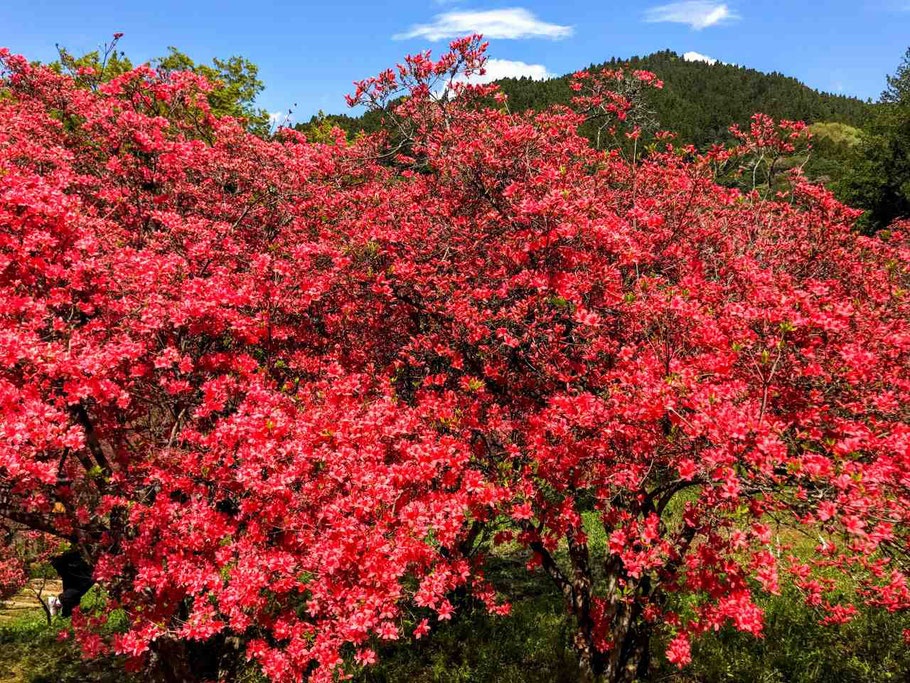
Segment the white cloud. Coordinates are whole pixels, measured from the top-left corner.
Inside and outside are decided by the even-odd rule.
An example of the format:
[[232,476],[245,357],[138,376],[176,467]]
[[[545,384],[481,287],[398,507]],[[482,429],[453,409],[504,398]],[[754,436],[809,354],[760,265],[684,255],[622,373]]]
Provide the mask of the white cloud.
[[269,123],[270,129],[275,129],[281,126],[289,126],[293,124],[293,117],[286,111],[279,112],[269,112]]
[[[530,64],[516,60],[494,59],[487,59],[484,66],[485,72],[483,76],[476,74],[469,77],[461,75],[454,79],[453,83],[468,83],[476,85],[488,83],[505,78],[519,78],[526,77],[538,81],[553,78],[555,75],[547,70],[545,66],[540,64]],[[449,84],[444,84],[432,94],[437,97],[444,97],[449,90]]]
[[467,79],[470,83],[477,84],[487,83],[504,78],[516,78],[527,77],[533,80],[545,80],[554,76],[541,64],[529,64],[522,61],[499,59],[488,59],[485,64],[486,73],[482,76],[474,75]]
[[498,39],[543,38],[558,39],[570,36],[574,32],[572,27],[544,22],[524,8],[506,8],[485,11],[455,10],[436,15],[432,23],[415,25],[403,33],[392,36],[397,40],[412,38],[425,38],[431,41],[456,38],[474,33],[481,33],[485,38]]
[[687,0],[680,2],[676,2],[652,8],[647,11],[645,20],[652,23],[663,22],[680,23],[689,25],[692,29],[699,30],[724,22],[732,21],[739,18],[726,4],[707,0]]
[[703,54],[693,51],[685,52],[682,58],[686,61],[693,62],[704,62],[710,65],[716,64],[719,61],[715,59]]
[[471,83],[489,83],[493,81],[497,81],[501,78],[520,78],[524,75],[535,81],[541,81],[554,77],[543,64],[531,64],[510,59],[488,59],[484,67],[486,73],[482,76],[471,76]]

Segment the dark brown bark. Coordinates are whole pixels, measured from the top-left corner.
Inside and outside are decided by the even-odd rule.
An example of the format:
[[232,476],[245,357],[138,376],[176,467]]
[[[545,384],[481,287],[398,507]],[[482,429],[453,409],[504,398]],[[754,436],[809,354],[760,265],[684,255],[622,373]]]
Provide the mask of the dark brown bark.
[[193,683],[198,680],[192,671],[185,647],[183,642],[170,639],[159,639],[153,644],[152,655],[150,663],[150,672],[152,680],[162,683]]
[[79,606],[82,597],[94,584],[93,569],[78,550],[71,550],[52,558],[50,562],[56,572],[63,582],[63,591],[59,597],[61,605],[61,614],[65,617],[71,616],[73,610]]
[[[597,648],[596,624],[592,613],[593,593],[593,578],[587,546],[570,533],[567,538],[572,575],[566,576],[541,542],[531,542],[531,548],[541,556],[543,568],[559,589],[575,622],[572,645],[578,659],[581,680],[592,683],[631,683],[636,680],[647,680],[650,667],[650,648],[651,626],[644,622],[642,605],[637,601],[627,602],[619,598],[619,579],[624,577],[621,562],[608,562],[605,580],[609,613],[604,617],[610,620],[609,638],[614,645],[604,653]],[[631,584],[639,597],[653,599],[651,579],[647,577]]]
[[112,471],[109,462],[105,454],[96,432],[93,424],[84,406],[80,403],[71,408],[71,413],[76,420],[84,430],[86,438],[86,443],[97,465],[105,477],[111,477]]
[[217,636],[204,642],[174,640],[169,638],[154,641],[149,673],[152,680],[162,683],[177,683],[228,682],[236,680],[241,660],[240,639],[221,636]]

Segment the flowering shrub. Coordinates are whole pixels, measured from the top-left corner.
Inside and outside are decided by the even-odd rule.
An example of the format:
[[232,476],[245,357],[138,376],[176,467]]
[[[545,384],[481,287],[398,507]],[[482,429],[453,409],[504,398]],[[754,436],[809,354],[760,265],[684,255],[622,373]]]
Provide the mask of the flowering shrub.
[[22,562],[17,558],[8,557],[0,560],[0,600],[9,598],[19,592],[25,584],[27,579]]
[[[850,229],[856,213],[794,175],[790,192],[768,200],[713,183],[719,151],[700,157],[669,142],[643,158],[593,149],[576,131],[590,117],[634,111],[621,94],[607,95],[602,74],[579,79],[579,108],[520,114],[490,103],[496,87],[471,85],[463,77],[482,68],[484,46],[470,37],[435,63],[426,53],[359,85],[350,102],[384,109],[395,135],[314,144],[290,130],[267,142],[209,111],[206,80],[192,74],[131,70],[92,91],[4,51],[0,116],[0,512],[18,525],[63,537],[82,552],[109,597],[106,612],[74,615],[73,626],[86,653],[123,652],[134,666],[170,667],[170,681],[198,675],[183,654],[233,637],[273,681],[328,680],[376,660],[379,643],[423,638],[457,609],[456,594],[471,595],[502,615],[509,605],[484,578],[484,553],[509,541],[527,550],[528,570],[544,570],[561,592],[577,627],[573,643],[583,669],[613,681],[631,680],[648,667],[648,639],[659,628],[669,635],[668,659],[686,665],[692,637],[727,624],[760,637],[763,613],[752,597],[791,579],[827,622],[849,620],[854,604],[835,598],[832,570],[851,573],[859,587],[853,599],[895,610],[910,608],[907,553],[910,516],[910,336],[907,232],[899,225],[884,238],[860,237]],[[584,523],[600,525],[608,541],[605,557],[591,555]],[[127,614],[127,631],[104,638],[104,621],[114,608]],[[695,596],[683,614],[667,607],[671,592]],[[651,74],[636,71],[637,89],[660,85]],[[815,551],[794,552],[800,534],[810,537]],[[786,139],[761,139],[761,146],[782,149]]]

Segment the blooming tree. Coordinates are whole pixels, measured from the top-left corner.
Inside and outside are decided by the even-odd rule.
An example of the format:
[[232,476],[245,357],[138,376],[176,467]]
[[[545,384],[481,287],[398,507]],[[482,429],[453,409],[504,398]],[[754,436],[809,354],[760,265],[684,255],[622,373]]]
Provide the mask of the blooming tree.
[[37,531],[24,529],[19,525],[0,520],[0,532],[4,539],[3,552],[0,556],[0,601],[13,597],[22,592],[32,597],[44,613],[48,626],[52,623],[54,614],[47,600],[52,600],[54,596],[48,594],[49,587],[49,579],[52,575],[49,561],[58,549],[59,543],[52,535]]
[[[686,665],[693,637],[726,624],[761,636],[763,615],[754,598],[791,580],[830,623],[848,620],[860,601],[894,611],[909,608],[908,524],[910,520],[910,281],[906,225],[872,239],[850,229],[857,214],[794,175],[788,192],[769,198],[715,184],[717,163],[764,148],[784,149],[796,128],[758,120],[760,140],[743,131],[741,148],[698,155],[658,133],[658,147],[645,156],[592,148],[577,129],[591,117],[616,116],[611,132],[637,139],[636,105],[621,94],[661,85],[652,74],[612,72],[579,76],[575,108],[511,114],[493,85],[471,85],[469,76],[483,68],[484,44],[466,37],[436,62],[425,53],[358,85],[350,103],[383,109],[390,133],[311,144],[291,130],[264,141],[210,112],[203,77],[139,68],[90,91],[4,51],[0,134],[0,514],[17,525],[62,537],[90,564],[113,609],[127,614],[127,630],[102,638],[107,612],[73,614],[73,627],[85,653],[116,651],[174,681],[211,675],[198,653],[234,643],[274,681],[329,680],[375,661],[382,642],[418,639],[452,616],[460,593],[506,615],[509,603],[484,579],[485,555],[495,545],[514,543],[561,594],[575,627],[573,645],[585,674],[625,682],[647,671],[652,634],[667,636],[669,660]],[[832,570],[850,573],[859,588],[849,600],[835,597]],[[601,553],[588,540],[595,527],[608,539]]]

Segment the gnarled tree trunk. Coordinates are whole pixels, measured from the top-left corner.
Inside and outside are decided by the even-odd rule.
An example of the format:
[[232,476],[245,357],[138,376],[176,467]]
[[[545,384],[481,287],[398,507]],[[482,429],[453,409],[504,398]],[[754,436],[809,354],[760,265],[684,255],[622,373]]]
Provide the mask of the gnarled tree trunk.
[[594,613],[593,577],[587,545],[571,532],[567,535],[571,575],[566,576],[541,542],[532,543],[530,547],[541,556],[543,568],[560,590],[575,622],[572,645],[578,659],[581,680],[591,683],[631,683],[636,680],[647,680],[650,668],[650,640],[653,628],[643,619],[643,609],[640,602],[620,600],[620,577],[641,597],[653,598],[651,578],[645,577],[630,584],[619,562],[608,562],[606,569],[607,614],[602,617],[608,619],[607,638],[613,644],[608,649],[598,647],[597,625]]

